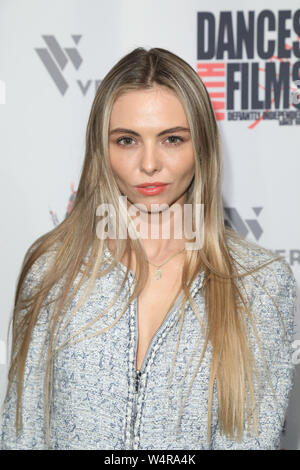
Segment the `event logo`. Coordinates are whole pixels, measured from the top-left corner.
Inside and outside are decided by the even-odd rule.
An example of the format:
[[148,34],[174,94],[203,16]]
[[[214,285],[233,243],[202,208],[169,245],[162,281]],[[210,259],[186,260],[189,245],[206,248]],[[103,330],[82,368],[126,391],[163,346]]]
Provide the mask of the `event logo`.
[[[69,62],[71,63],[77,72],[83,61],[83,60],[76,47],[61,47],[54,35],[41,35],[46,44],[47,48],[34,48],[60,93],[64,95],[69,86],[65,76],[62,74]],[[83,95],[85,95],[92,84],[93,80],[89,79],[84,83],[79,79],[76,81]],[[77,45],[81,39],[82,35],[71,35],[73,42]],[[101,81],[102,80],[95,80],[95,89],[97,89]]]
[[[243,219],[236,208],[232,207],[224,207],[225,217],[225,225],[226,225],[238,232],[245,238],[250,232],[258,241],[261,236],[263,231],[259,222],[255,219]],[[252,207],[253,210],[256,216],[260,216],[259,215],[263,207]]]
[[280,125],[300,125],[300,10],[280,10],[276,12],[269,10],[258,11],[219,11],[218,16],[211,12],[197,12],[197,72],[203,81],[210,96],[217,120],[237,121],[253,121],[248,127],[252,129],[262,120],[277,120]]

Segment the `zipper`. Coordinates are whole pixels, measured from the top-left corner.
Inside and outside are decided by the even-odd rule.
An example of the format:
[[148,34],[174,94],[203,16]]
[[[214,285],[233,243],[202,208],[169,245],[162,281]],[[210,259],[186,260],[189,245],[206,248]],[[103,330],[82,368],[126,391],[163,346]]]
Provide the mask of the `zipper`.
[[[134,360],[135,368],[135,382],[134,401],[132,417],[131,430],[131,449],[134,449],[134,429],[136,420],[137,406],[138,395],[140,384],[140,379],[145,367],[146,361],[150,352],[152,348],[153,343],[159,333],[165,325],[171,315],[178,305],[182,300],[184,296],[183,291],[180,291],[175,302],[173,306],[158,329],[153,336],[147,349],[144,358],[143,362],[139,370],[136,369],[136,358],[138,343],[138,300],[137,296],[134,300],[135,318],[136,344],[135,342],[135,362]],[[135,277],[131,270],[129,274],[135,281]]]
[[146,351],[143,362],[139,370],[136,369],[136,358],[138,342],[138,299],[136,298],[134,299],[135,317],[136,340],[135,349],[135,384],[134,401],[132,417],[131,442],[131,449],[134,449],[134,429],[136,420],[137,406],[138,395],[140,383],[140,379],[145,367],[146,361],[151,350],[152,345],[158,334],[168,320],[172,312],[177,308],[178,302],[182,300],[183,296],[182,290],[178,295],[172,309],[168,313],[162,324],[154,334]]
[[136,369],[135,378],[135,386],[134,403],[133,420],[133,427],[134,429],[134,423],[135,425],[137,407],[137,402],[139,387],[140,379],[141,375],[141,371],[137,370]]
[[135,383],[135,387],[136,395],[137,395],[139,387],[139,382],[141,374],[141,371],[137,370],[136,369]]
[[134,449],[134,430],[136,419],[137,406],[137,402],[139,387],[140,382],[141,372],[140,370],[136,370],[135,373],[135,385],[134,402],[132,420],[132,426],[131,433],[132,431],[131,442],[131,448]]

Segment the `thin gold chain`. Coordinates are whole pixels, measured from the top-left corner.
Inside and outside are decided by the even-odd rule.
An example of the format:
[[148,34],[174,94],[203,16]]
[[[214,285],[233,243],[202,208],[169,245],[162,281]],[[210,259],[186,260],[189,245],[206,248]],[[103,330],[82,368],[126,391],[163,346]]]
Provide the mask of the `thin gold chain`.
[[148,262],[152,265],[157,268],[160,268],[161,267],[169,261],[175,256],[179,254],[185,250],[185,248],[183,249],[177,253],[173,254],[169,259],[160,265],[156,265],[151,262],[148,259]]
[[179,254],[185,250],[185,248],[180,251],[172,255],[170,258],[160,265],[158,265],[158,266],[154,264],[148,260],[148,263],[157,268],[154,275],[156,280],[157,280],[161,279],[162,275],[160,268],[169,261],[175,256]]

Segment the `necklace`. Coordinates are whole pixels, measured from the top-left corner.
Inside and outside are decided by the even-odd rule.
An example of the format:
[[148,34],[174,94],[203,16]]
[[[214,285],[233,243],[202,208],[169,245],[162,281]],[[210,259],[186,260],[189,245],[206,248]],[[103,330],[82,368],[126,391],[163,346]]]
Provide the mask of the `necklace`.
[[158,280],[162,277],[162,273],[160,268],[174,257],[174,256],[179,254],[185,250],[185,248],[183,249],[177,253],[176,253],[173,255],[166,261],[160,265],[158,265],[158,266],[152,263],[148,260],[148,263],[157,268],[154,275],[156,280]]

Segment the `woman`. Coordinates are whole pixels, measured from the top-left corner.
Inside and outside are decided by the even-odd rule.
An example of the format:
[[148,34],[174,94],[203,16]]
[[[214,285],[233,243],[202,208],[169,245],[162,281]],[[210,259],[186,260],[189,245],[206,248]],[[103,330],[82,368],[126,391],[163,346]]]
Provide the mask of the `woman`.
[[[87,126],[85,159],[78,189],[71,212],[61,224],[37,240],[26,252],[16,291],[9,382],[3,408],[2,449],[277,449],[293,379],[292,348],[295,308],[295,279],[287,262],[261,246],[247,241],[224,225],[221,189],[221,157],[217,124],[208,94],[199,76],[185,61],[167,50],[137,48],[120,60],[103,79],[96,93]],[[192,207],[191,235],[174,236],[185,222],[176,216],[186,206]],[[141,227],[157,231],[158,236],[136,236]],[[197,216],[198,207],[204,207],[203,224],[199,226]],[[161,234],[167,225],[171,229],[167,238]],[[156,188],[140,188],[154,183],[160,183]],[[198,241],[201,227],[205,235]],[[163,214],[170,216],[167,224]]]

